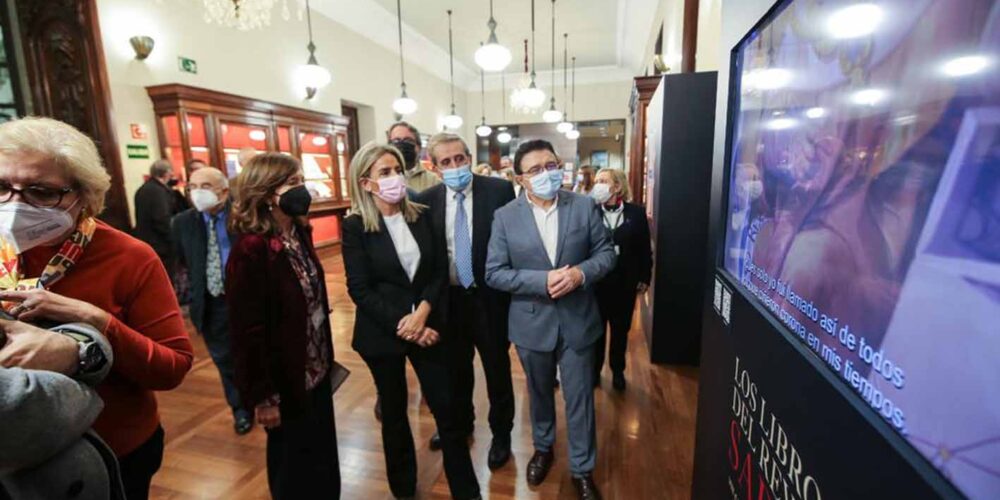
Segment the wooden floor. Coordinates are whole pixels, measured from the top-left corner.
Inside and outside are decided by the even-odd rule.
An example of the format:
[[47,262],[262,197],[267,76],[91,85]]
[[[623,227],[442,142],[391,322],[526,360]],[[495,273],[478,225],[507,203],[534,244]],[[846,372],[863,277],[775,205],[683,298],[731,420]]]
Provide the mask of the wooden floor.
[[[595,478],[606,499],[684,499],[690,496],[697,389],[697,369],[656,366],[648,363],[648,351],[636,318],[629,345],[626,393],[620,394],[611,390],[610,375],[606,367],[601,388],[596,391],[598,456]],[[268,498],[265,462],[265,433],[259,428],[242,438],[233,433],[231,415],[222,395],[219,377],[198,334],[191,333],[196,349],[196,362],[180,389],[158,395],[167,440],[163,467],[153,480],[152,497],[159,499],[217,498],[224,499]],[[371,413],[375,399],[374,383],[361,359],[350,347],[354,307],[346,293],[342,263],[338,255],[324,259],[331,298],[336,356],[353,374],[334,396],[344,499],[392,499],[386,479],[379,424]],[[494,473],[485,465],[491,436],[485,416],[488,408],[481,368],[477,368],[476,396],[477,418],[472,455],[485,499],[575,499],[575,493],[567,467],[565,420],[560,398],[557,394],[558,420],[556,460],[548,479],[538,488],[528,486],[523,471],[533,452],[525,378],[516,354],[511,351],[516,405],[512,461]],[[435,428],[430,411],[420,402],[419,387],[411,370],[409,374],[410,394],[410,420],[416,442],[418,466],[418,488],[421,498],[450,498],[440,452],[430,451],[426,445]]]

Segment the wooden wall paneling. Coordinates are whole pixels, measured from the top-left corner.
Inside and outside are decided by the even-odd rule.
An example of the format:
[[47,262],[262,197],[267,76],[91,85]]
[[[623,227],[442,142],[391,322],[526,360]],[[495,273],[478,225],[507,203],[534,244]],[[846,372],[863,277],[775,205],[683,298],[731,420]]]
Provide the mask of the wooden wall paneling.
[[107,197],[106,209],[101,218],[117,228],[128,230],[131,226],[117,141],[113,124],[113,113],[95,0],[15,0],[24,50],[28,80],[33,98],[34,114],[51,117],[74,126],[95,141],[112,181]]
[[682,51],[681,72],[686,73],[695,72],[696,64],[699,8],[699,0],[684,0],[684,6],[682,40]]

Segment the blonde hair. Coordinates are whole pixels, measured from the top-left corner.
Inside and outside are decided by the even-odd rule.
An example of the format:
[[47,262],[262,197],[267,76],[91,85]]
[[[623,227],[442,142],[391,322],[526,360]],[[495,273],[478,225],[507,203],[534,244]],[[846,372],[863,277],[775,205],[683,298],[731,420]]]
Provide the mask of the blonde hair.
[[615,168],[606,167],[599,170],[593,179],[596,184],[596,176],[606,172],[611,175],[614,183],[619,186],[619,194],[622,199],[629,202],[632,202],[632,194],[624,170]]
[[[277,223],[272,214],[272,200],[277,190],[287,182],[289,178],[301,171],[300,162],[293,157],[280,153],[263,153],[250,159],[236,179],[235,186],[232,190],[234,201],[229,224],[233,232],[243,234],[275,235],[278,230]],[[301,226],[308,226],[308,217],[297,217],[294,222]]]
[[[351,162],[349,171],[350,179],[349,187],[352,204],[350,216],[361,216],[365,232],[380,232],[380,213],[375,203],[373,194],[361,188],[361,179],[368,177],[371,168],[383,155],[392,154],[402,168],[405,164],[402,155],[396,148],[390,145],[370,142],[360,149],[354,156]],[[410,201],[408,195],[400,201],[400,208],[405,220],[409,223],[415,222],[426,206]]]
[[111,185],[111,177],[105,169],[97,149],[93,141],[71,125],[50,118],[36,117],[28,117],[0,124],[0,154],[7,157],[37,155],[59,167],[70,177],[78,192],[84,216],[99,216],[105,207],[105,196]]
[[446,132],[442,132],[436,134],[430,138],[427,149],[430,158],[435,167],[437,164],[437,159],[435,155],[435,150],[439,145],[460,142],[463,146],[466,156],[471,156],[469,148],[463,138],[456,134]]

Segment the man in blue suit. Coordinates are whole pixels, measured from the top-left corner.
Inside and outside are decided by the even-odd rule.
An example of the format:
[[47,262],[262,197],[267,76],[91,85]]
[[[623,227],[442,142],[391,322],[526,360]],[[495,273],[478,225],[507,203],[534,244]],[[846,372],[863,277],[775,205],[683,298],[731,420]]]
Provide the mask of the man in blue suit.
[[225,397],[233,413],[235,431],[239,436],[249,433],[253,425],[252,414],[242,407],[242,402],[234,381],[234,369],[230,347],[230,331],[224,291],[225,268],[235,236],[228,231],[228,217],[231,209],[228,180],[222,172],[215,168],[201,168],[191,174],[188,185],[194,207],[179,214],[172,221],[173,242],[176,246],[176,253],[189,270],[191,283],[190,317],[195,328],[203,337],[210,356],[219,370]]
[[616,256],[608,233],[595,203],[588,197],[561,190],[562,168],[551,144],[541,139],[522,143],[515,154],[514,169],[525,194],[495,212],[486,265],[486,280],[489,287],[512,294],[508,323],[510,339],[515,345],[527,376],[535,452],[527,467],[528,484],[539,485],[545,478],[553,461],[552,449],[555,436],[555,379],[557,366],[561,375],[568,425],[570,468],[580,499],[600,499],[600,494],[591,476],[596,462],[595,417],[593,390],[595,344],[603,332],[593,287],[613,268]]

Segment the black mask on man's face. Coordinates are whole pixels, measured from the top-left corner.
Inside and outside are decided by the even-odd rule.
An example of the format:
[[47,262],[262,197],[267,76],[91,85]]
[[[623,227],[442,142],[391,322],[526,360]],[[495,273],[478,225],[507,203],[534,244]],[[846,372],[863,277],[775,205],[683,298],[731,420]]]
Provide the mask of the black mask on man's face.
[[399,150],[402,155],[405,162],[405,168],[408,170],[412,169],[416,164],[417,156],[416,145],[408,140],[399,139],[391,141],[391,144]]
[[166,184],[167,186],[171,187],[175,187],[179,185],[179,180],[175,178],[171,179],[169,179]]

